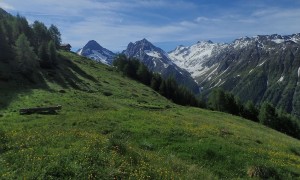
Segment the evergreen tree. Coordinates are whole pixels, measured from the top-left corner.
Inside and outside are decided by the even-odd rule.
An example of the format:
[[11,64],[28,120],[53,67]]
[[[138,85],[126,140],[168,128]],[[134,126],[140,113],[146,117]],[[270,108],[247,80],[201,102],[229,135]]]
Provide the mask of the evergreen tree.
[[41,44],[38,50],[38,56],[40,60],[40,66],[43,68],[49,68],[50,65],[48,52],[47,45],[45,42]]
[[8,39],[4,30],[3,25],[0,24],[0,61],[4,62],[8,62],[11,57],[12,59],[12,50],[9,44],[7,39]]
[[120,71],[124,72],[124,68],[125,66],[128,62],[128,57],[127,59],[126,55],[122,54],[120,54],[116,56],[113,62],[113,66],[114,66]]
[[151,74],[148,70],[148,69],[143,63],[139,63],[139,67],[138,67],[137,71],[136,75],[137,73],[138,78],[142,83],[146,85],[150,85],[151,81]]
[[256,122],[260,121],[258,119],[258,113],[259,113],[257,108],[255,106],[253,102],[254,101],[247,101],[245,105],[245,107],[242,113],[242,116],[247,119],[248,119],[252,120]]
[[167,91],[166,88],[166,84],[165,80],[162,80],[162,81],[159,87],[159,93],[163,96],[168,97],[166,96],[167,92],[166,94]]
[[37,51],[40,46],[40,45],[51,40],[50,33],[49,35],[47,27],[42,23],[43,22],[35,21],[32,26],[34,34],[34,46]]
[[260,110],[258,118],[259,118],[260,123],[272,128],[277,129],[278,122],[276,121],[278,120],[275,109],[273,105],[267,102],[264,102],[261,107]]
[[238,107],[236,102],[235,99],[234,95],[231,93],[227,93],[229,92],[225,93],[225,103],[224,112],[230,113],[231,114],[238,115],[239,113],[239,107]]
[[153,90],[158,91],[159,91],[159,88],[162,82],[162,78],[161,77],[158,73],[154,73],[152,76],[151,81],[151,85],[150,85]]
[[48,30],[52,40],[53,40],[56,47],[57,50],[60,46],[61,42],[61,34],[57,27],[56,26],[52,24],[49,28]]
[[2,24],[3,31],[6,37],[7,43],[11,46],[13,46],[15,42],[17,37],[14,40],[13,31],[13,25],[12,21],[6,20],[8,19],[3,19],[1,24]]
[[19,15],[17,15],[16,18],[16,23],[18,30],[20,33],[24,33],[27,38],[28,38],[28,39],[30,43],[32,39],[33,41],[33,31],[30,27],[26,18]]
[[224,112],[226,108],[226,101],[225,92],[221,89],[215,89],[209,94],[208,101],[208,107],[213,110],[220,111]]
[[244,111],[244,106],[240,98],[239,97],[235,97],[235,101],[237,109],[237,112],[239,112],[235,115],[242,116],[242,114]]
[[50,64],[52,67],[56,65],[57,63],[57,52],[55,43],[51,40],[48,44],[48,53]]
[[173,77],[169,77],[165,82],[166,87],[165,96],[170,99],[173,99],[174,101],[175,96],[175,92],[178,88],[178,86],[174,78]]
[[289,115],[282,111],[279,111],[278,114],[278,121],[277,130],[284,133],[296,138],[300,139],[300,127],[298,123],[294,119],[291,115]]
[[19,69],[21,73],[26,74],[28,75],[32,73],[37,66],[38,64],[37,57],[33,50],[33,48],[31,47],[29,42],[25,34],[21,34],[18,38],[16,42],[15,49],[16,57],[16,61]]

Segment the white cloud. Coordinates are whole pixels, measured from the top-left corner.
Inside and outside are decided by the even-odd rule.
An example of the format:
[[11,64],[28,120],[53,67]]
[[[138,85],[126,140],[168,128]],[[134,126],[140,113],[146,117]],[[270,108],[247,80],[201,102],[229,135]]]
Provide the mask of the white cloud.
[[[299,22],[300,16],[300,8],[291,8],[271,6],[261,3],[250,6],[249,4],[243,5],[239,4],[235,8],[225,7],[219,7],[213,12],[207,7],[204,8],[196,5],[191,1],[175,0],[104,0],[60,0],[56,1],[50,0],[10,0],[5,3],[10,9],[27,17],[31,23],[36,19],[44,22],[48,25],[52,24],[56,24],[62,32],[63,37],[63,41],[70,43],[76,48],[82,47],[88,40],[93,39],[97,40],[103,46],[115,51],[120,51],[131,41],[147,38],[151,41],[160,43],[174,41],[196,42],[203,39],[207,40],[210,39],[219,41],[226,40],[233,40],[238,37],[243,36],[253,36],[259,34],[271,34],[275,33],[284,34],[295,33],[299,32],[300,26]],[[1,8],[4,1],[0,1]]]
[[221,19],[215,18],[209,18],[201,16],[199,17],[198,17],[194,20],[199,23],[204,22],[210,22],[208,21],[213,22],[213,21],[216,22],[221,21]]
[[0,7],[6,10],[14,10],[15,8],[9,4],[2,1],[0,1]]

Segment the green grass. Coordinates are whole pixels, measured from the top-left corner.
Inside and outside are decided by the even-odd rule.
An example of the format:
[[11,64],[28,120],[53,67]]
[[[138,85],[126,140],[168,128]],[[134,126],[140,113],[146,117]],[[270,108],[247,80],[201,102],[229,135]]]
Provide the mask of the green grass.
[[[300,178],[300,141],[268,128],[244,119],[232,115],[195,108],[179,106],[174,104],[147,87],[125,77],[111,68],[88,60],[70,53],[62,52],[63,59],[59,64],[59,70],[42,73],[44,81],[34,85],[25,85],[21,87],[11,82],[2,82],[0,102],[0,179],[128,179],[201,179],[248,178],[252,177],[280,179],[293,179]],[[39,114],[25,115],[19,115],[18,110],[24,107],[49,106],[58,104],[63,106],[62,110],[56,115],[43,115]]]

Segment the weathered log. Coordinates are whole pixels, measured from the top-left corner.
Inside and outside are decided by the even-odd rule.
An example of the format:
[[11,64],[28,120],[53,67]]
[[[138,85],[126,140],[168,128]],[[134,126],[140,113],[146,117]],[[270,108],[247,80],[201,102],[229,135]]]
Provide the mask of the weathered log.
[[62,106],[60,105],[56,105],[58,106],[45,107],[41,107],[27,108],[23,108],[19,110],[19,112],[21,115],[28,114],[38,113],[45,114],[55,114],[57,110],[61,110],[62,108]]

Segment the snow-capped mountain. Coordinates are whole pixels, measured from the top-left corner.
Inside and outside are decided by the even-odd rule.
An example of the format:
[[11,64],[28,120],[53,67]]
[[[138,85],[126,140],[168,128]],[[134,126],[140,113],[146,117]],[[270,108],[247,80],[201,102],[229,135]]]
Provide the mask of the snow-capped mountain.
[[169,53],[170,58],[172,59],[175,64],[191,73],[192,77],[196,78],[206,73],[209,69],[204,65],[210,58],[211,57],[219,53],[223,49],[227,47],[229,45],[225,44],[214,43],[211,41],[200,41],[196,44],[188,47],[180,46],[179,46],[174,50]]
[[194,45],[186,47],[182,46],[177,47],[175,50],[170,52],[169,55],[178,66],[189,71],[201,87],[203,92],[209,92],[214,87],[221,87],[232,92],[238,96],[243,100],[252,100],[257,103],[264,101],[269,101],[288,112],[292,112],[300,116],[300,34],[296,34],[285,36],[275,34],[273,35],[261,35],[253,37],[243,37],[235,40],[231,43],[223,44],[208,42],[199,42]]
[[172,62],[172,61],[167,53],[161,49],[155,46],[147,40],[143,39],[134,43],[129,43],[126,50],[123,51],[124,54],[129,57],[134,57],[138,59],[144,63],[151,71],[160,73],[164,78],[166,78],[170,76],[174,77],[180,84],[183,84],[188,87],[194,92],[198,93],[199,91],[198,85],[187,71],[182,69]]
[[116,54],[106,49],[101,46],[94,40],[90,40],[85,46],[77,51],[77,54],[87,57],[96,61],[101,62],[105,64],[111,65],[113,60],[116,55]]

